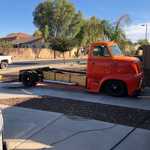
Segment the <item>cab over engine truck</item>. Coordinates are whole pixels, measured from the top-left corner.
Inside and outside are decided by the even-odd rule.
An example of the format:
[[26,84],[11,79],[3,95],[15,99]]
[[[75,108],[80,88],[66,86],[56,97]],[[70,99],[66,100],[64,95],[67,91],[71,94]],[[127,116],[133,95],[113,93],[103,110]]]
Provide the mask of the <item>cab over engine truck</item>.
[[[91,45],[88,52],[87,67],[87,71],[85,72],[81,72],[51,68],[39,68],[32,70],[24,70],[20,71],[19,80],[26,86],[32,86],[36,85],[36,83],[40,82],[46,79],[58,81],[64,81],[70,83],[75,83],[79,85],[85,86],[89,92],[92,92],[97,93],[103,90],[108,94],[114,96],[123,96],[127,95],[131,96],[140,91],[142,87],[143,77],[142,65],[139,59],[134,57],[132,57],[124,56],[122,52],[118,46],[115,42],[107,41],[101,42],[103,41],[99,41],[92,44]],[[62,78],[58,77],[57,78],[58,74],[64,75]]]

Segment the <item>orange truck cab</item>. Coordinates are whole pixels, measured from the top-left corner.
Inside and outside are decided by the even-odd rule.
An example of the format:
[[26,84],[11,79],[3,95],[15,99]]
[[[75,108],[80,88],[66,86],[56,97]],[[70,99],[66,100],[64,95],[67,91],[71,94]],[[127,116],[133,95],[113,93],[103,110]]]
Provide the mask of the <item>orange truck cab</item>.
[[142,66],[140,61],[138,58],[125,56],[115,42],[106,41],[104,42],[96,42],[92,44],[89,50],[88,58],[87,73],[87,87],[88,91],[93,92],[98,92],[102,90],[105,90],[109,95],[118,96],[123,96],[127,94],[130,96],[134,95],[138,91],[140,91],[142,87],[143,75]]

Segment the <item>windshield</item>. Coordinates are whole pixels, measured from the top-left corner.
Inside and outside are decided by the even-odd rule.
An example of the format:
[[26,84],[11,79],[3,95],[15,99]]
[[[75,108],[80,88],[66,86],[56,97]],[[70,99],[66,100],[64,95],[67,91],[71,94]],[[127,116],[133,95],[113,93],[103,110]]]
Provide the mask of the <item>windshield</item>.
[[119,56],[123,55],[123,53],[119,47],[117,46],[119,45],[114,45],[110,47],[112,55],[115,56]]

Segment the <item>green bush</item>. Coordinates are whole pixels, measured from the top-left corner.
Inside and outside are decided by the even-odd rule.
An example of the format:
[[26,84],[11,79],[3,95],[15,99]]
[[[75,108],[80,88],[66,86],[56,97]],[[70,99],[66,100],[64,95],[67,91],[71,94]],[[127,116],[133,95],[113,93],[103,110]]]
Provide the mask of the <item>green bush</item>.
[[3,40],[0,40],[0,48],[12,48],[13,46],[13,44],[11,42]]

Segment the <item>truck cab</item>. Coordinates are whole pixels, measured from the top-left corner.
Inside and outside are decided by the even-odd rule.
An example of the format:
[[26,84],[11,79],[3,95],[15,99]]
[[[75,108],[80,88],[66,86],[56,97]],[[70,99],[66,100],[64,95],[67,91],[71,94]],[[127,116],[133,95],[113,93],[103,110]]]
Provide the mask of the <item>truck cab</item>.
[[143,76],[142,66],[140,61],[138,58],[126,56],[123,53],[115,42],[107,41],[105,42],[96,42],[92,44],[89,50],[88,58],[87,73],[87,85],[88,91],[94,92],[98,92],[102,90],[103,90],[110,95],[115,96],[133,95],[138,91],[140,90],[142,86]]

